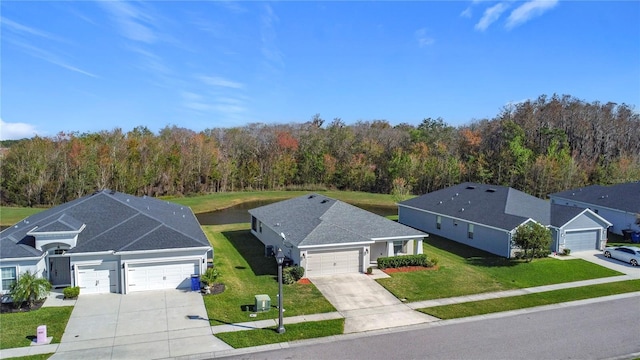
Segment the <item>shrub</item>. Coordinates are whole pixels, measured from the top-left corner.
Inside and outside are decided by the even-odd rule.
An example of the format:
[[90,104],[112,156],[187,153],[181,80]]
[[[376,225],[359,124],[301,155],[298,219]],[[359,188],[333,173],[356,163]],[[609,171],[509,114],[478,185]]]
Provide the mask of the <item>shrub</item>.
[[201,275],[200,280],[209,286],[212,286],[220,275],[219,271],[214,267],[209,267],[205,272],[205,273]]
[[304,276],[305,270],[303,267],[296,265],[288,268],[287,269],[293,277],[296,282],[302,278]]
[[373,269],[371,266],[367,268],[367,274],[371,275],[373,273]]
[[433,266],[433,262],[429,260],[426,254],[419,254],[415,255],[406,255],[391,257],[379,257],[377,260],[378,268],[382,270],[388,268],[396,268],[410,266],[421,266],[428,267]]
[[79,296],[80,292],[80,287],[76,286],[74,287],[67,287],[63,289],[64,298],[69,299],[77,298]]
[[296,281],[293,275],[291,269],[294,267],[291,267],[283,269],[282,278],[282,283],[288,285],[290,285],[296,283]]
[[47,296],[51,288],[51,285],[48,280],[38,277],[34,274],[28,271],[19,276],[18,280],[12,284],[9,293],[16,307],[19,307],[23,302],[27,302],[30,309],[32,308],[35,302]]

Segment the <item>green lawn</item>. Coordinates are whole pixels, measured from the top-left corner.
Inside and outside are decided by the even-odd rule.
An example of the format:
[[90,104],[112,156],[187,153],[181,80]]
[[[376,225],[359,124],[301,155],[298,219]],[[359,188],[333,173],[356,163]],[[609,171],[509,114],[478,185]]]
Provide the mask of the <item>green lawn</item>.
[[33,215],[46,209],[42,208],[15,207],[8,207],[2,206],[0,209],[0,226],[10,226],[24,219],[29,216]]
[[[222,275],[218,280],[225,284],[226,289],[222,294],[204,296],[204,300],[210,321],[212,325],[278,318],[278,312],[275,308],[277,301],[278,288],[277,277],[277,267],[274,257],[264,257],[264,245],[249,232],[249,224],[234,224],[230,225],[202,226],[215,250],[214,263]],[[313,284],[294,284],[283,286],[283,308],[286,310],[284,316],[292,316],[336,311],[334,307],[326,300]],[[245,310],[255,303],[254,295],[266,294],[271,297],[272,310],[262,313],[258,313],[256,317],[248,316],[253,312]]]
[[33,311],[17,313],[5,313],[0,315],[0,349],[23,347],[29,346],[33,338],[35,338],[37,327],[41,325],[47,325],[47,335],[53,337],[52,343],[59,343],[72,311],[74,307],[68,306],[63,307],[50,307],[42,308]]
[[551,258],[537,259],[530,263],[502,258],[459,243],[431,235],[424,243],[424,253],[431,257],[439,258],[439,270],[435,270],[391,274],[391,278],[379,279],[379,283],[399,298],[415,301],[458,296],[480,293],[538,286],[612,276],[621,274],[612,270],[579,259],[567,260],[559,260]]
[[618,282],[544,292],[512,297],[486,300],[418,309],[422,312],[443,319],[451,319],[519,309],[565,302],[612,295],[638,291],[640,291],[640,280],[632,280]]
[[240,348],[258,346],[268,344],[313,338],[324,337],[342,334],[344,329],[344,319],[329,320],[314,322],[298,323],[285,326],[285,333],[278,334],[275,327],[245,331],[232,332],[216,334],[216,336],[234,348]]

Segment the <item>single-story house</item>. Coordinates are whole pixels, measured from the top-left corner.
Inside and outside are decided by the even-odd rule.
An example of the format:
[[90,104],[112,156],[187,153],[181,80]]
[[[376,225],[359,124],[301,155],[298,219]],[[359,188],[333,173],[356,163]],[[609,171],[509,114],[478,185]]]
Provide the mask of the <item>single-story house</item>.
[[613,233],[622,235],[623,230],[640,231],[640,182],[630,182],[609,186],[593,185],[581,188],[554,193],[549,195],[551,203],[577,207],[585,209],[590,209],[612,223],[612,226],[608,229]]
[[190,287],[191,275],[203,273],[207,266],[207,259],[213,257],[213,250],[190,208],[150,197],[138,197],[113,191],[103,190],[35,214],[0,232],[0,259],[2,294],[6,294],[11,284],[19,278],[20,274],[29,271],[49,280],[54,287],[79,286],[81,294],[104,293],[126,293],[138,291]]
[[551,251],[561,252],[566,247],[573,252],[587,250],[602,249],[606,241],[606,231],[610,223],[595,213],[587,209],[580,209],[557,205],[552,206],[550,202],[529,195],[509,187],[471,183],[464,183],[436,191],[417,197],[399,203],[399,222],[406,225],[495,254],[509,258],[520,250],[513,244],[512,239],[517,227],[530,221],[534,221],[550,228],[552,235]]
[[351,205],[319,194],[310,194],[248,210],[251,216],[251,231],[265,246],[265,255],[270,255],[280,247],[286,256],[295,263],[305,268],[305,276],[310,276],[365,272],[367,267],[376,262],[378,258],[406,254],[422,254],[422,240],[429,235],[420,231]]

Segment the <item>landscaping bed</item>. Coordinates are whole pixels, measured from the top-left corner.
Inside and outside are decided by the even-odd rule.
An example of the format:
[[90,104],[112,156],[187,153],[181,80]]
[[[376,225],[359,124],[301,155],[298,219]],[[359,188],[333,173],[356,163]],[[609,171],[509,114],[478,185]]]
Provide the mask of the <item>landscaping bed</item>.
[[407,267],[393,268],[389,268],[382,270],[383,272],[387,274],[391,274],[401,272],[412,272],[416,271],[433,270],[437,270],[440,268],[437,266],[428,267],[420,266],[405,266]]

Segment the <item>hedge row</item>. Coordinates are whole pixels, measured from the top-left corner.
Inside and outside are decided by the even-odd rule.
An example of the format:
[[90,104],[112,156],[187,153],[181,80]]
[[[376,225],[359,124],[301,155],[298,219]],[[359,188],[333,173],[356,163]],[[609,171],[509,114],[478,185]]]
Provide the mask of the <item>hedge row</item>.
[[418,266],[431,267],[437,264],[437,259],[429,259],[426,254],[418,254],[416,255],[406,255],[390,257],[378,257],[377,262],[378,268],[382,270],[388,268],[396,268],[410,266]]

